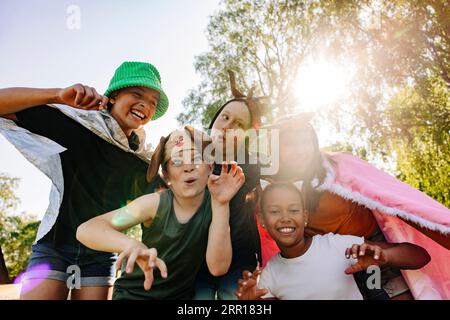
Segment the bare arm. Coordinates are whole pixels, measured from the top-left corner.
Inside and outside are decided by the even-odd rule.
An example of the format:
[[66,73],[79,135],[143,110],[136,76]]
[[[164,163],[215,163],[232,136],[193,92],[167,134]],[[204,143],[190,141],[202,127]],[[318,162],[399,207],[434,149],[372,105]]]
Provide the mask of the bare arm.
[[382,265],[395,267],[401,269],[419,269],[428,264],[431,259],[427,251],[422,247],[409,243],[399,243],[395,244],[379,242],[373,242],[367,241],[361,245],[355,244],[346,250],[346,257],[349,258],[351,256],[358,259],[357,263],[356,263],[345,270],[346,273],[353,273],[367,269],[371,265]]
[[132,246],[146,246],[141,243],[121,233],[129,228],[142,222],[149,222],[154,218],[159,204],[159,193],[153,193],[138,198],[124,207],[96,217],[82,224],[78,227],[76,236],[79,241],[88,247],[95,250],[109,252],[121,252]]
[[232,163],[230,172],[227,173],[228,169],[227,165],[222,165],[222,171],[220,176],[211,175],[208,184],[212,199],[212,219],[209,231],[206,258],[208,268],[212,275],[217,276],[223,275],[228,271],[232,258],[232,252],[229,221],[229,202],[242,186],[245,180],[245,177],[241,168],[237,166],[237,163]]
[[108,100],[107,98],[97,93],[95,89],[90,87],[79,84],[77,84],[63,89],[57,88],[46,89],[28,88],[19,87],[0,89],[0,116],[6,116],[36,106],[55,103],[68,105],[74,107],[84,109],[101,109],[105,107]]
[[159,203],[159,194],[153,193],[141,197],[133,201],[124,207],[94,218],[84,223],[78,227],[76,236],[79,241],[88,247],[96,250],[110,252],[120,252],[116,265],[120,269],[123,260],[127,258],[126,270],[127,274],[133,272],[135,262],[141,268],[144,274],[144,290],[150,290],[153,282],[153,271],[156,266],[159,269],[163,278],[167,278],[167,267],[164,262],[158,258],[158,254],[156,248],[148,248],[141,242],[127,236],[121,232],[139,223],[145,223],[148,225],[154,219]]
[[226,273],[231,263],[232,255],[229,221],[229,203],[223,204],[213,199],[212,200],[212,219],[209,230],[208,239],[208,243],[206,255],[206,261],[211,274],[215,276],[219,276]]

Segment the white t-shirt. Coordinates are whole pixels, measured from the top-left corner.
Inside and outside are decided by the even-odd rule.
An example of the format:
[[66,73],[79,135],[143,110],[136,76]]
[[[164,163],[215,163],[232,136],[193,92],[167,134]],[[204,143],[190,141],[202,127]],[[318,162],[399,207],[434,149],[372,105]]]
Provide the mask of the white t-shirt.
[[362,244],[365,238],[346,235],[339,235],[330,233],[325,235],[317,235],[312,238],[312,242],[310,248],[302,256],[289,259],[283,258],[279,253],[270,260],[262,272],[257,288],[266,288],[270,292],[262,298],[275,297],[282,300],[363,300],[362,296],[352,275],[348,275],[344,273],[346,268],[355,263],[353,258],[347,259],[345,256],[345,249],[350,247],[354,244]]

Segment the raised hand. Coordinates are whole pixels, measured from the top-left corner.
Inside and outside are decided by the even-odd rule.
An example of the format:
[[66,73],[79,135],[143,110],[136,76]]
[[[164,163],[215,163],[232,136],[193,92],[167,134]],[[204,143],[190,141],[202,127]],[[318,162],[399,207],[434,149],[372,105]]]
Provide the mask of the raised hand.
[[361,271],[366,270],[369,266],[374,265],[383,265],[387,263],[386,256],[380,246],[366,243],[360,244],[362,245],[355,244],[350,248],[346,248],[345,255],[347,259],[353,258],[358,260],[357,262],[345,270],[345,274],[352,274]]
[[222,164],[222,170],[220,176],[215,175],[211,174],[208,181],[208,188],[213,199],[223,204],[229,202],[242,186],[245,181],[245,176],[243,172],[241,167],[238,166],[236,162],[232,162],[230,171],[227,173],[228,167],[227,163]]
[[122,263],[123,259],[127,258],[126,273],[132,273],[136,262],[143,272],[145,277],[144,284],[144,289],[148,291],[151,287],[154,279],[153,274],[153,270],[156,266],[159,269],[163,278],[167,278],[167,269],[166,265],[163,260],[159,259],[157,256],[157,250],[153,248],[148,249],[145,245],[141,244],[131,247],[120,253],[116,263],[116,268],[121,268]]
[[268,289],[257,289],[257,285],[258,279],[262,271],[258,269],[252,273],[253,272],[247,271],[243,271],[242,278],[238,280],[238,287],[235,293],[239,300],[256,300],[261,299],[261,297],[268,293]]
[[108,98],[102,95],[98,94],[94,88],[80,84],[76,84],[69,87],[60,90],[58,94],[58,99],[60,103],[71,106],[75,108],[83,109],[88,110],[99,110],[106,109]]

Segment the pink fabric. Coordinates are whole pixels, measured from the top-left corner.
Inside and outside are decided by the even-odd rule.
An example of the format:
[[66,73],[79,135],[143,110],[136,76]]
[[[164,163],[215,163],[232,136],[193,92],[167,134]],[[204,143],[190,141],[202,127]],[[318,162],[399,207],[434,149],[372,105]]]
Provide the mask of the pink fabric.
[[402,211],[406,214],[401,217],[419,224],[433,230],[439,230],[443,233],[450,234],[450,210],[430,197],[416,189],[377,169],[363,160],[351,155],[338,153],[330,156],[337,163],[336,177],[335,182],[340,186],[352,192],[357,192],[366,197],[388,208]]
[[416,244],[426,249],[430,255],[432,259],[424,268],[417,270],[403,270],[402,273],[415,299],[450,299],[450,251],[439,245],[428,237],[424,235],[417,230],[400,219],[396,217],[379,213],[376,209],[373,213],[388,242],[398,243],[401,242],[407,242]]

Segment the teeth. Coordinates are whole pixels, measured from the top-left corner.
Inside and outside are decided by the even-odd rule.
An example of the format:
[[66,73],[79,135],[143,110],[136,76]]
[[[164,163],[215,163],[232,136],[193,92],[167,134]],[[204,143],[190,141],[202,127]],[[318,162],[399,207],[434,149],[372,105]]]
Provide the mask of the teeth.
[[132,110],[131,113],[140,118],[143,119],[145,118],[145,115],[142,113],[136,110]]
[[289,227],[286,227],[278,229],[279,232],[284,233],[289,233],[294,232],[295,228]]

